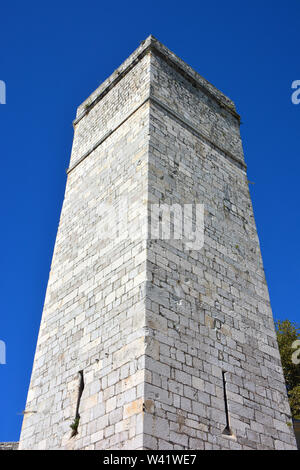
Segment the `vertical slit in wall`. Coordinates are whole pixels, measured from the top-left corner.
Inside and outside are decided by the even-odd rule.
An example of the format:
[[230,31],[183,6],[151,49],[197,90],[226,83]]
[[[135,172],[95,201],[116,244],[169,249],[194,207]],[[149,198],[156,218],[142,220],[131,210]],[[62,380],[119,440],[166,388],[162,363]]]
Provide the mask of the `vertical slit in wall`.
[[223,387],[224,399],[225,411],[226,421],[226,425],[222,433],[223,435],[232,436],[233,436],[233,433],[230,427],[229,415],[228,406],[227,396],[226,385],[226,372],[224,371],[222,371]]
[[79,410],[80,406],[81,397],[84,389],[84,383],[83,370],[82,370],[78,372],[79,377],[78,390],[76,408],[75,417],[74,421],[71,426],[72,432],[71,437],[74,437],[77,433],[78,435],[78,429],[80,418]]

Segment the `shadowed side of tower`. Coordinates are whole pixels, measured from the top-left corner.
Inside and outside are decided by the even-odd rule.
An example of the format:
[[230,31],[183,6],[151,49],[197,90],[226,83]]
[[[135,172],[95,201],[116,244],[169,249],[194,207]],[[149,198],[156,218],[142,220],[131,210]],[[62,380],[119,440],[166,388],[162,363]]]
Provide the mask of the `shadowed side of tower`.
[[64,201],[53,258],[20,441],[20,449],[266,449],[297,448],[290,423],[290,413],[251,203],[239,129],[239,117],[232,102],[154,38],[150,36],[79,108],[74,125],[74,140]]

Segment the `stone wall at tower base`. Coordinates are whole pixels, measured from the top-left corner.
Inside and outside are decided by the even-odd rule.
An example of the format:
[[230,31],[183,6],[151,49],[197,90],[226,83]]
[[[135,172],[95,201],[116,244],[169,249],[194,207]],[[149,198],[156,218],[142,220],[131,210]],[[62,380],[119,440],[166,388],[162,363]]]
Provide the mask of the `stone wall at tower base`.
[[0,450],[18,450],[18,447],[19,443],[17,442],[0,442]]

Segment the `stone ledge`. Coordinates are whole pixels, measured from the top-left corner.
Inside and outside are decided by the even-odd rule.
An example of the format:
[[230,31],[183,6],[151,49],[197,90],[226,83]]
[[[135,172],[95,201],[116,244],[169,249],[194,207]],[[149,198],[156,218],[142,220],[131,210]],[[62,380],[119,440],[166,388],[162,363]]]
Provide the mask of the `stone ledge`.
[[199,136],[209,144],[213,148],[217,149],[227,158],[233,163],[244,171],[248,170],[247,169],[247,165],[233,154],[215,143],[201,132],[201,130],[196,128],[193,124],[166,105],[156,98],[149,96],[139,104],[137,106],[134,110],[119,123],[117,124],[115,128],[111,129],[97,142],[87,151],[71,166],[66,170],[67,175],[70,173],[81,163],[109,137],[125,122],[138,110],[146,103],[149,102],[155,104],[166,111],[170,115],[172,116],[188,128],[195,134]]

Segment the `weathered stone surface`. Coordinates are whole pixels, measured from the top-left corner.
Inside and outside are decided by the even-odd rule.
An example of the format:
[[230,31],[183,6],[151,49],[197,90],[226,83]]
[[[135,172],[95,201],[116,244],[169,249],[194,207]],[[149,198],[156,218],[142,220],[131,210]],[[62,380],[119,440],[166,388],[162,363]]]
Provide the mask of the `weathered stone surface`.
[[0,451],[3,450],[18,450],[18,447],[19,443],[17,442],[1,442],[0,445]]
[[[19,447],[25,449],[284,449],[296,448],[274,327],[250,197],[239,129],[239,118],[231,101],[156,40],[150,36],[79,108],[74,125],[74,139],[64,202],[56,241]],[[153,205],[163,203],[180,211],[184,204],[204,205],[204,246],[195,250],[186,238],[152,239],[150,223]],[[232,436],[222,433],[227,424],[224,394],[224,377]],[[127,216],[127,224],[121,226],[113,216],[113,210]],[[174,231],[180,232],[180,222],[173,218]],[[81,370],[84,384],[77,381]],[[71,425],[77,429],[72,438]]]

